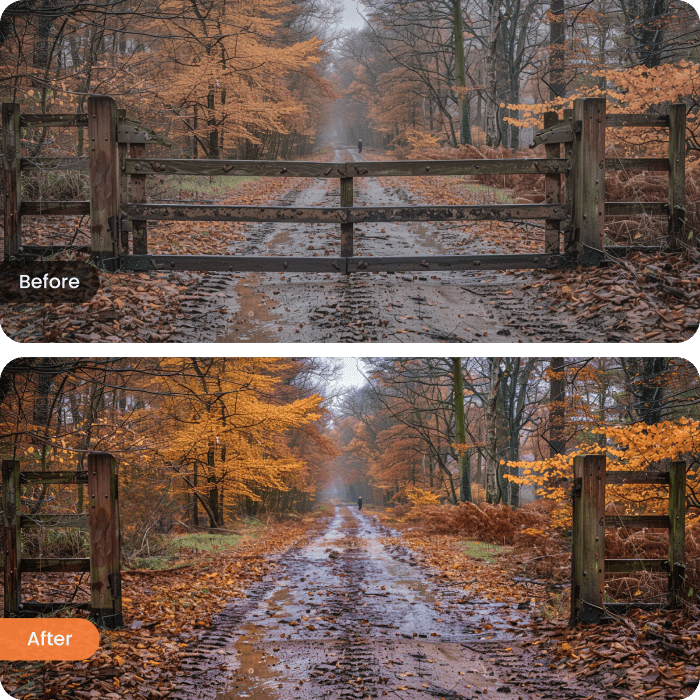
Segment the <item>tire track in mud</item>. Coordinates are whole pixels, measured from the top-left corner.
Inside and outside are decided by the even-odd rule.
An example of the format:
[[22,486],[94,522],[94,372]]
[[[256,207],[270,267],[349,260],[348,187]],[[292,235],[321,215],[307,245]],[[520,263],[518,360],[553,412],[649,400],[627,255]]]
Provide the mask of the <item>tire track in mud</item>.
[[243,698],[270,700],[338,698],[359,699],[393,696],[404,700],[435,698],[474,700],[488,694],[506,698],[576,700],[581,697],[602,700],[607,697],[604,689],[576,679],[571,673],[546,668],[523,643],[530,640],[528,603],[499,603],[473,597],[468,590],[458,590],[420,563],[409,549],[384,539],[391,533],[355,509],[338,507],[325,532],[308,545],[275,558],[278,569],[247,591],[247,597],[230,603],[187,651],[187,665],[173,698],[229,700]]

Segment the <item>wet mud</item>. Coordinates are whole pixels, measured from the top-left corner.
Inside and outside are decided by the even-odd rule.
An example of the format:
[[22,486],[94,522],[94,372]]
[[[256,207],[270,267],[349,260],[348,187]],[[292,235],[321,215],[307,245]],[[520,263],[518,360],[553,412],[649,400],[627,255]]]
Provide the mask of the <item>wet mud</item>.
[[190,649],[185,675],[174,698],[281,700],[333,698],[442,698],[452,700],[489,697],[572,700],[583,697],[598,700],[607,697],[602,688],[581,683],[568,673],[551,669],[522,644],[531,640],[529,602],[496,603],[456,589],[418,562],[412,552],[386,539],[389,532],[357,509],[338,506],[324,533],[307,546],[280,557],[278,570],[248,592],[247,598],[231,603]]

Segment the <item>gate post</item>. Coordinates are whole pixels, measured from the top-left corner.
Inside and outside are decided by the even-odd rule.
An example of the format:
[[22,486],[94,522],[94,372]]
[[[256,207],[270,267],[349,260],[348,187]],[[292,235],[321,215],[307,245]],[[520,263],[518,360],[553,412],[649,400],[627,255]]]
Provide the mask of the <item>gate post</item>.
[[119,164],[117,134],[118,118],[116,104],[110,96],[92,95],[88,99],[88,122],[89,156],[91,240],[92,257],[98,261],[119,255],[119,219],[120,215],[119,206],[120,193],[119,182]]
[[[143,254],[148,254],[148,226],[147,221],[133,221],[132,246],[134,255]],[[147,199],[146,192],[146,187],[147,175],[131,174],[131,200],[135,203],[146,203]],[[132,143],[130,146],[130,154],[131,158],[145,158],[146,143]]]
[[2,103],[2,147],[4,191],[5,195],[4,208],[4,260],[8,260],[12,257],[18,255],[21,242],[21,155],[20,105],[15,103]]
[[671,249],[676,250],[681,242],[687,240],[685,234],[685,220],[686,208],[685,191],[686,169],[685,139],[686,131],[686,109],[684,104],[671,104],[669,110],[669,205],[669,242]]
[[[127,211],[128,203],[128,178],[126,174],[126,163],[128,144],[124,143],[118,142],[118,154],[119,200],[119,239],[118,250],[119,254],[129,254],[129,232],[122,225],[122,214]],[[118,125],[124,124],[126,120],[126,109],[117,109]]]
[[[575,136],[573,141],[564,144],[564,156],[569,162],[565,175],[564,182],[564,199],[568,220],[565,230],[564,237],[564,252],[571,255],[573,251],[574,236],[573,232],[574,212],[574,202],[573,191],[575,180],[576,167],[575,163],[576,159]],[[563,124],[575,130],[573,114],[573,109],[563,109]]]
[[[553,253],[558,254],[560,251],[560,221],[547,219],[545,222],[545,253]],[[558,173],[545,175],[545,203],[549,204],[556,203],[561,203],[561,175]],[[559,121],[557,112],[548,112],[544,114],[544,128],[545,130],[558,125]],[[552,144],[545,144],[545,150],[547,158],[560,158],[560,143],[554,143]]]
[[596,264],[603,252],[605,216],[605,149],[606,103],[605,98],[587,98],[574,101],[574,121],[575,131],[581,130],[576,138],[575,147],[577,151],[575,161],[576,173],[574,186],[572,194],[574,198],[574,219],[573,223],[579,259],[584,264]]
[[120,565],[120,538],[117,469],[116,461],[110,454],[97,452],[88,454],[88,473],[89,513],[91,548],[90,570],[91,586],[91,613],[97,623],[109,629],[115,629],[123,626]]
[[[353,236],[353,223],[341,224],[341,244],[340,257],[352,257],[354,253]],[[340,177],[340,207],[352,207],[354,198],[353,189],[353,177]]]
[[20,462],[13,460],[2,460],[2,488],[3,522],[5,555],[4,560],[4,617],[8,617],[18,614],[21,600],[21,544],[20,511],[21,499],[20,476]]
[[572,568],[571,581],[571,612],[570,625],[579,621],[585,623],[598,623],[604,614],[603,600],[604,592],[605,531],[605,514],[606,455],[586,455],[574,457],[573,516],[573,534],[571,564]]
[[675,606],[679,605],[685,588],[684,584],[685,576],[685,507],[686,485],[686,461],[674,461],[669,464],[669,519],[670,523],[669,536],[669,599],[670,605]]

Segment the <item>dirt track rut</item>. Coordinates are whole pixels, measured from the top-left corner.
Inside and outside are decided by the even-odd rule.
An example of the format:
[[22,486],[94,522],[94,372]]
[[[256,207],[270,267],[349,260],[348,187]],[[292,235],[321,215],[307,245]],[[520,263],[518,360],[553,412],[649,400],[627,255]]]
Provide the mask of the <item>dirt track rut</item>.
[[174,698],[278,700],[336,698],[364,699],[390,696],[407,700],[420,698],[475,699],[485,695],[504,698],[573,700],[582,697],[601,700],[607,696],[602,690],[579,683],[571,674],[549,670],[522,642],[530,638],[527,605],[496,603],[456,590],[418,562],[409,550],[383,539],[390,533],[356,508],[337,507],[324,533],[307,546],[280,558],[278,570],[248,592],[247,598],[231,603],[192,649],[186,676]]

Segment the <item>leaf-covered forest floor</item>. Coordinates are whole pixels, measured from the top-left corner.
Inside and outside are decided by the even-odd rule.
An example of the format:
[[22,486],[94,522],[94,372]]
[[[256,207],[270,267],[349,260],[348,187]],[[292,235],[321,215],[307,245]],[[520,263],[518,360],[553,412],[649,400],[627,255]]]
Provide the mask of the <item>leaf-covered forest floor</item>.
[[[349,693],[383,696],[384,692],[402,699],[441,697],[472,700],[494,693],[531,700],[542,698],[687,698],[697,686],[700,661],[700,622],[696,609],[631,613],[606,625],[568,628],[567,553],[564,544],[531,527],[529,533],[504,538],[513,544],[476,543],[469,535],[436,533],[433,518],[409,519],[402,512],[334,505],[299,520],[260,528],[226,549],[185,555],[165,570],[138,569],[123,572],[125,629],[102,632],[99,652],[87,662],[0,663],[2,686],[17,698],[216,698],[228,700],[252,693],[258,698],[343,697]],[[25,583],[25,599],[55,599],[58,591],[70,592],[76,579],[43,575]]]

